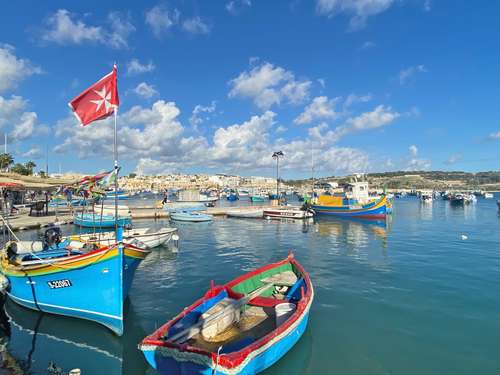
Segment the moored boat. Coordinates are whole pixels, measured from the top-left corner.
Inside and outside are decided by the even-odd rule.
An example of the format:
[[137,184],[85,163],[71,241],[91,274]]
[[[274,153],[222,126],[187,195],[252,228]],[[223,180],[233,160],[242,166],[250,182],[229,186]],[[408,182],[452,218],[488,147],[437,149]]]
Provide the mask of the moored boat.
[[250,209],[246,210],[242,209],[237,210],[239,211],[228,211],[227,214],[228,217],[239,218],[263,218],[263,210],[261,209]]
[[376,218],[384,218],[392,211],[392,203],[384,194],[376,198],[369,197],[368,192],[368,182],[355,182],[347,184],[344,192],[341,196],[322,195],[312,200],[312,209],[319,215],[333,215],[341,217]]
[[95,213],[78,213],[74,215],[73,224],[83,227],[94,228],[113,228],[117,225],[122,227],[131,225],[131,217],[120,217],[120,215],[116,221],[114,215],[102,215]]
[[175,221],[194,222],[203,222],[212,221],[214,216],[210,215],[197,212],[181,211],[175,211],[170,214],[170,218]]
[[252,202],[263,202],[265,201],[265,197],[260,195],[254,195],[250,196],[251,203]]
[[136,268],[150,251],[137,248],[131,245],[121,246],[117,244],[103,247],[89,246],[81,246],[76,249],[70,245],[70,240],[45,246],[41,252],[17,253],[17,242],[9,242],[1,253],[0,262],[1,271],[9,280],[8,295],[13,301],[28,308],[44,312],[90,320],[104,325],[118,335],[123,334],[123,304],[128,295]]
[[315,294],[309,275],[291,255],[282,261],[270,264],[241,276],[222,286],[211,286],[205,295],[142,341],[139,347],[143,352],[149,364],[161,374],[255,374],[263,371],[282,358],[297,342],[306,330],[310,309]]
[[[123,242],[126,244],[130,244],[140,248],[150,249],[167,244],[177,233],[177,228],[162,228],[158,230],[151,228],[135,228],[137,229],[123,230]],[[115,232],[102,232],[100,233],[83,234],[70,236],[68,239],[86,242],[97,243],[103,245],[111,245],[116,242],[115,236]]]
[[310,218],[314,216],[314,211],[309,210],[305,210],[299,207],[287,206],[271,208],[263,210],[263,217],[272,219],[275,218],[281,219],[279,218],[294,219],[305,219]]

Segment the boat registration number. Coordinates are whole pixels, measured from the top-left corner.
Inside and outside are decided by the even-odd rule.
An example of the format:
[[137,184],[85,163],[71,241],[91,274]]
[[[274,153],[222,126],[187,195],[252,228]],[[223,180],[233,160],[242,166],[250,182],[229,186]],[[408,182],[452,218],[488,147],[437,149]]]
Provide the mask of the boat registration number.
[[48,281],[47,283],[48,285],[51,289],[57,289],[62,288],[71,287],[72,285],[71,281],[67,279],[63,279],[61,280]]

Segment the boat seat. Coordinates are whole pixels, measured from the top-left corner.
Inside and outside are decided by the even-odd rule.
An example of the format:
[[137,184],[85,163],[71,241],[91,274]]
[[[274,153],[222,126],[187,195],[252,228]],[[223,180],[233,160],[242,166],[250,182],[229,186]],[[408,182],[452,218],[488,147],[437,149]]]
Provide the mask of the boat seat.
[[253,306],[266,307],[274,307],[279,304],[284,302],[284,300],[268,297],[264,297],[258,296],[249,301],[248,304]]
[[238,351],[248,346],[254,342],[256,340],[253,338],[248,336],[234,342],[231,342],[227,344],[222,346],[221,353],[229,353]]

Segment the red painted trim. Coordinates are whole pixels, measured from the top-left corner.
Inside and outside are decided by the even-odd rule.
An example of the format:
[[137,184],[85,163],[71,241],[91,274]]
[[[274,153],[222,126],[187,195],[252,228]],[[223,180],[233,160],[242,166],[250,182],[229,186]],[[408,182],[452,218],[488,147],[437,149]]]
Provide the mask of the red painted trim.
[[213,361],[217,361],[217,353],[209,352],[192,346],[175,344],[161,339],[172,325],[200,304],[207,299],[212,297],[224,289],[231,293],[235,294],[231,287],[255,275],[287,263],[294,265],[302,275],[307,286],[307,291],[304,296],[298,304],[296,310],[286,322],[272,332],[239,351],[227,354],[220,355],[218,359],[219,365],[228,368],[233,368],[242,363],[249,354],[263,346],[276,337],[284,332],[293,324],[302,317],[309,302],[312,296],[312,284],[309,275],[299,263],[294,258],[292,253],[287,258],[281,261],[267,265],[243,275],[231,281],[223,286],[218,286],[208,291],[203,297],[199,299],[174,318],[165,324],[143,340],[141,345],[147,345],[167,347],[203,355],[211,357]]

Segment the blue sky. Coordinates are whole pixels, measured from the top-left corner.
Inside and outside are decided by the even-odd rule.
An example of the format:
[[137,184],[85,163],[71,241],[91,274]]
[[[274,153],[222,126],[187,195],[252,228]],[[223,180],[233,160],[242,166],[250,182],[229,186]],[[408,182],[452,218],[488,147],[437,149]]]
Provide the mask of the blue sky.
[[118,64],[121,105],[119,113],[120,161],[126,173],[221,172],[248,175],[274,175],[272,151],[284,150],[283,178],[309,177],[313,156],[317,176],[357,172],[434,169],[478,171],[498,169],[500,133],[498,106],[499,74],[498,21],[500,3],[488,1],[432,0],[328,0],[262,1],[255,0],[193,1],[123,1],[119,3],[96,1],[77,2],[51,1],[42,7],[38,1],[20,1],[4,3],[0,18],[0,132],[9,134],[9,150],[19,162],[32,159],[44,167],[46,147],[49,151],[50,169],[91,173],[112,166],[112,122],[102,121],[81,129],[67,107],[69,100],[110,70],[114,61]]

